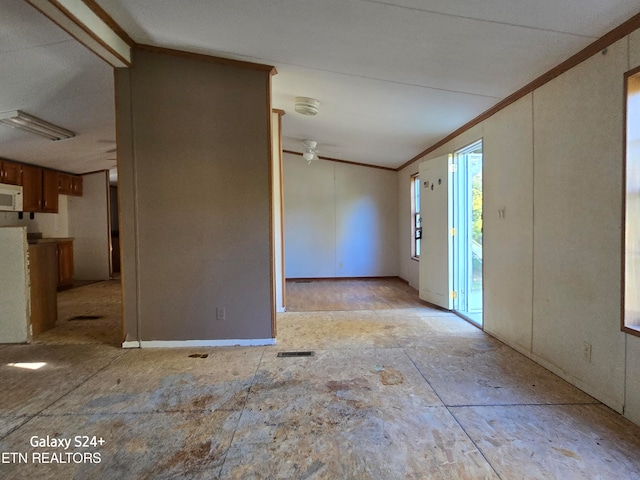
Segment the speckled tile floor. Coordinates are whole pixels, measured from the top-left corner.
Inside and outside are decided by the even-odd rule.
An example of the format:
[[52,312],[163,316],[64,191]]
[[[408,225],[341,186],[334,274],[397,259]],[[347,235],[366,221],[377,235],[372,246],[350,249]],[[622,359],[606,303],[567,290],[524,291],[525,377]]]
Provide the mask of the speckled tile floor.
[[[523,356],[450,313],[413,305],[406,307],[376,300],[377,308],[349,311],[294,312],[278,315],[279,340],[276,347],[121,350],[110,344],[112,332],[95,332],[105,325],[69,327],[67,319],[32,345],[0,346],[0,478],[5,479],[376,479],[640,479],[640,428]],[[68,317],[75,308],[114,312],[113,286],[94,285],[71,292],[82,301],[66,304]],[[285,358],[276,357],[281,350],[314,350],[314,356]],[[71,439],[71,445],[52,445],[52,439]]]

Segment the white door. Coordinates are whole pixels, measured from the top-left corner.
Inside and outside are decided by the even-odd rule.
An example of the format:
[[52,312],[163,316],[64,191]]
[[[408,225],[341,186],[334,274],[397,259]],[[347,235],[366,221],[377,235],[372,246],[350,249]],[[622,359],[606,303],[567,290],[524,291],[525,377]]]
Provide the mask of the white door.
[[421,185],[420,200],[422,234],[419,273],[419,295],[420,299],[447,309],[452,309],[452,270],[450,253],[452,246],[450,231],[452,226],[451,185],[449,167],[451,162],[450,156],[446,155],[441,157],[421,163],[419,169],[419,176]]

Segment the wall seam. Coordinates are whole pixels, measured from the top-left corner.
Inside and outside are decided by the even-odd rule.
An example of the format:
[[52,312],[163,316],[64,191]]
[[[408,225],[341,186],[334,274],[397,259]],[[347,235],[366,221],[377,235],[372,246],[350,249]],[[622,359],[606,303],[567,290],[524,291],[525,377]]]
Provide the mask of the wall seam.
[[138,210],[139,202],[139,198],[138,177],[135,145],[136,141],[135,134],[135,121],[133,113],[134,96],[133,79],[133,72],[130,68],[128,77],[129,83],[129,107],[131,139],[130,144],[131,149],[130,156],[132,164],[133,204],[133,228],[135,251],[134,257],[135,259],[134,267],[135,281],[135,303],[136,319],[137,341],[141,346],[142,338],[141,304],[140,297],[140,274],[139,263],[140,265],[139,224],[138,220],[139,214]]
[[107,252],[108,274],[108,279],[113,279],[113,274],[112,255],[111,253],[113,249],[112,245],[111,228],[111,196],[110,181],[109,170],[104,170],[105,178],[106,196],[107,218]]
[[272,89],[271,81],[273,76],[269,73],[266,80],[267,114],[267,131],[268,157],[268,172],[267,176],[268,182],[269,208],[269,269],[270,311],[271,337],[276,339],[277,325],[277,316],[276,318],[277,304],[275,256],[275,214],[274,210],[275,206],[274,191],[274,176],[273,125],[272,97],[271,93]]
[[533,354],[534,337],[535,287],[535,235],[536,231],[535,218],[535,207],[536,203],[535,198],[535,166],[536,162],[535,141],[535,116],[534,112],[535,104],[534,99],[535,91],[531,91],[531,98],[532,142],[531,146],[532,152],[532,174],[531,178],[532,184],[532,203],[531,207],[532,219],[532,227],[531,232],[532,236],[531,259],[532,270],[531,271],[532,282],[531,289],[531,327],[529,351]]

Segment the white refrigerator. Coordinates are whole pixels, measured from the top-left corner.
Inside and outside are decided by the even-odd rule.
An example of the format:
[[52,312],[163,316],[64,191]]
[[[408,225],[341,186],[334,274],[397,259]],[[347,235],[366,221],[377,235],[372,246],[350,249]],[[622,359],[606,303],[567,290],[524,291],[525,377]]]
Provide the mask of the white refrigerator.
[[30,316],[30,294],[28,260],[28,248],[26,227],[0,227],[0,344],[7,343],[25,343],[31,340]]

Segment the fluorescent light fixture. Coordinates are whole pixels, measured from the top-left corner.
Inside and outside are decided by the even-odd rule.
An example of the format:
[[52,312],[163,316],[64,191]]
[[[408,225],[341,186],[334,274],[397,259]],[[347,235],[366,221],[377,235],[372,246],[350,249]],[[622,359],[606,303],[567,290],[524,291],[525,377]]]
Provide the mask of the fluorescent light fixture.
[[57,126],[38,118],[18,110],[0,113],[0,122],[7,125],[39,135],[54,141],[71,138],[75,137],[75,133],[69,130]]

